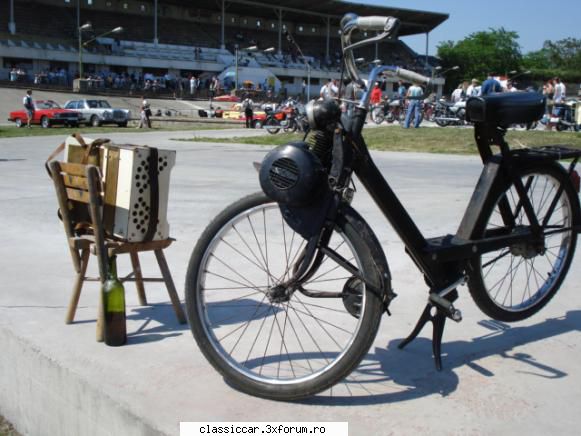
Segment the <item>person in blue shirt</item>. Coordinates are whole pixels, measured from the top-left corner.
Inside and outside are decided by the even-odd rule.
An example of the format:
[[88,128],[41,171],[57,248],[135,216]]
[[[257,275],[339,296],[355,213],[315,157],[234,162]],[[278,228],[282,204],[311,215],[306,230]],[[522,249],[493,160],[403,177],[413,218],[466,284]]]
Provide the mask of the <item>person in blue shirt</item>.
[[488,95],[494,93],[502,92],[502,86],[499,81],[494,78],[494,74],[492,72],[482,84],[481,89],[481,95],[483,96]]
[[403,100],[405,98],[407,94],[407,90],[403,82],[403,81],[400,80],[398,83],[397,95],[399,99]]
[[414,127],[417,128],[420,126],[421,120],[421,100],[423,96],[423,89],[419,86],[415,84],[411,85],[407,92],[407,96],[409,103],[405,119],[404,126],[407,130],[410,126],[412,114],[414,117]]

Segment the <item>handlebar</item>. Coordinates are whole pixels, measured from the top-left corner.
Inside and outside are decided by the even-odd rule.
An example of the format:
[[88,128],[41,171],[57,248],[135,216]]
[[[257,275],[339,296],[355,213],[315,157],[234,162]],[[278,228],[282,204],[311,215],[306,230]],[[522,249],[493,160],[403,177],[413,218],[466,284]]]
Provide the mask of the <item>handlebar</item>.
[[422,85],[431,86],[431,82],[432,82],[431,78],[427,77],[415,72],[401,68],[396,68],[395,75],[401,79],[410,82]]
[[[397,18],[377,16],[360,17],[354,14],[350,13],[344,16],[341,21],[341,38],[346,70],[352,81],[357,82],[365,91],[357,107],[368,109],[369,104],[371,84],[375,83],[379,75],[385,72],[399,79],[426,86],[430,88],[432,84],[431,78],[427,77],[415,72],[394,66],[377,66],[371,72],[368,79],[369,87],[365,87],[364,83],[359,76],[352,49],[390,38],[396,37],[400,22]],[[351,44],[351,35],[354,30],[373,31],[381,31],[382,33],[376,36]]]
[[366,31],[383,31],[388,30],[389,21],[391,17],[373,16],[366,17],[356,17],[356,27],[361,30]]

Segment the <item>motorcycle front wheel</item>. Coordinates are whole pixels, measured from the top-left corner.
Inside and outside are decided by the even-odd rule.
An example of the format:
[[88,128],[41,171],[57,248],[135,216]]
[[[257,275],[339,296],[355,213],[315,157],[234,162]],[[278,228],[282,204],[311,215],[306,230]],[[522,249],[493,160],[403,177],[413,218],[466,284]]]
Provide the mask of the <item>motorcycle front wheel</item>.
[[265,129],[271,134],[277,134],[280,130],[280,123],[275,119],[271,117],[265,120],[264,125]]
[[[200,349],[208,360],[230,385],[251,395],[278,400],[294,400],[308,397],[331,387],[353,371],[368,351],[376,335],[383,309],[381,298],[366,287],[365,283],[330,258],[325,257],[316,272],[298,289],[286,289],[278,285],[290,278],[296,265],[300,262],[306,241],[286,224],[277,205],[260,192],[236,201],[215,218],[200,238],[191,257],[186,279],[186,306],[191,329]],[[345,214],[338,217],[334,231],[328,246],[360,271],[366,282],[378,285],[381,281],[372,250],[359,231],[365,222],[349,207]],[[324,291],[329,298],[314,298]]]
[[373,108],[371,112],[371,118],[374,123],[379,125],[380,124],[385,120],[384,112],[382,107],[380,106],[376,106],[378,107]]

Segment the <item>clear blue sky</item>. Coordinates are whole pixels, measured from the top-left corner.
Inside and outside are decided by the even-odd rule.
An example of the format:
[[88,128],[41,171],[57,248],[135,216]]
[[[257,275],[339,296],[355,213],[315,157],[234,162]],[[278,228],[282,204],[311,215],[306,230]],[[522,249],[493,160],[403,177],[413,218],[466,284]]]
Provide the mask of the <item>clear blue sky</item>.
[[[459,41],[474,32],[503,27],[507,30],[517,32],[520,37],[518,41],[523,54],[541,49],[545,40],[559,40],[568,37],[581,38],[581,0],[551,0],[542,2],[538,0],[486,0],[478,2],[470,0],[346,0],[350,2],[437,12],[449,13],[449,19],[436,28],[429,36],[429,55],[435,55],[438,43],[445,40]],[[410,47],[421,54],[425,53],[426,40],[424,35],[402,38]]]

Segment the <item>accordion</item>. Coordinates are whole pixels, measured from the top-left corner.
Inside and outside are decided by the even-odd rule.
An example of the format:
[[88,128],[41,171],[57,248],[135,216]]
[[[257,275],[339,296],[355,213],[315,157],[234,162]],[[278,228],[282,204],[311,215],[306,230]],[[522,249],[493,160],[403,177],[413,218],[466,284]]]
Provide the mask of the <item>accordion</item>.
[[[169,224],[167,220],[167,209],[171,169],[175,166],[175,151],[158,149],[153,147],[132,145],[122,145],[105,142],[99,147],[99,151],[92,154],[96,157],[93,163],[100,167],[104,184],[102,217],[104,230],[110,236],[129,242],[139,242],[168,239],[169,235]],[[78,147],[82,147],[73,136],[66,141],[65,158],[69,162],[79,154]],[[91,140],[85,139],[85,143],[90,146]]]

